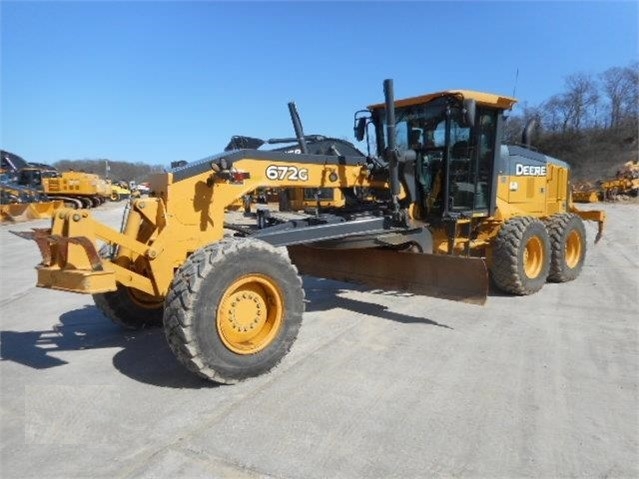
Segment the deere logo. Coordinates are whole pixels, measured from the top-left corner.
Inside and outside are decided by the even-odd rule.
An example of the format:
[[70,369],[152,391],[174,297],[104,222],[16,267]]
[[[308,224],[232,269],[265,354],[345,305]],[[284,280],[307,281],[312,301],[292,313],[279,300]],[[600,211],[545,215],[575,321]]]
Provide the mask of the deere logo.
[[516,164],[516,176],[546,176],[546,166],[535,166],[519,164]]

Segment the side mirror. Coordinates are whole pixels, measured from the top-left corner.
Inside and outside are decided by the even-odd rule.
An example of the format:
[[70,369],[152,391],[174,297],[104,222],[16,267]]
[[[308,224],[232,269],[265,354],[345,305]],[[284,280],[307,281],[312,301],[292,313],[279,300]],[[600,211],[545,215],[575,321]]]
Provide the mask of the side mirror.
[[476,108],[476,104],[475,100],[471,99],[465,99],[463,102],[463,115],[465,126],[472,127],[474,126],[475,122]]
[[360,117],[357,121],[355,126],[354,129],[355,138],[359,141],[363,141],[365,137],[367,118],[365,117]]

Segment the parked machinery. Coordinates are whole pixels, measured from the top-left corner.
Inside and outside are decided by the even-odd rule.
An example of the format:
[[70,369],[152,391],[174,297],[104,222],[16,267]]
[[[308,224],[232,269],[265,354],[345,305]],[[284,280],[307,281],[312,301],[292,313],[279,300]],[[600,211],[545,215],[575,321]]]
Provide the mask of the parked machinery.
[[89,173],[73,171],[66,171],[53,175],[48,175],[42,178],[42,184],[43,190],[49,197],[60,199],[70,206],[77,208],[89,208],[96,207],[105,202],[105,200],[111,196],[111,190],[105,181],[97,175]]
[[[130,199],[132,196],[132,192],[130,188],[128,183],[124,181],[115,181],[107,180],[107,188],[110,190],[109,199],[114,202],[117,202]],[[140,197],[139,193],[137,196]]]
[[614,179],[602,180],[595,183],[583,182],[573,186],[573,198],[575,202],[582,202],[615,201],[621,196],[637,197],[639,194],[639,160],[635,160],[627,162],[618,170]]
[[52,200],[46,196],[41,189],[17,184],[18,175],[21,169],[27,167],[27,162],[17,155],[3,150],[0,154],[1,159],[0,170],[0,221],[6,221],[15,222],[35,219],[50,218],[56,209],[61,206],[62,202]]

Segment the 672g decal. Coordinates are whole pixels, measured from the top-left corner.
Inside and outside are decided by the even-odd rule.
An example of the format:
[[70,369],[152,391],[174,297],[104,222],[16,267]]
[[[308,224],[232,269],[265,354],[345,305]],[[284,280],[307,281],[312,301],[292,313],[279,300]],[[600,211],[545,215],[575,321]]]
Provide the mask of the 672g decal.
[[302,168],[298,168],[294,166],[287,166],[269,165],[265,171],[266,177],[270,180],[277,180],[284,181],[282,180],[299,181],[308,181],[309,177],[308,169]]

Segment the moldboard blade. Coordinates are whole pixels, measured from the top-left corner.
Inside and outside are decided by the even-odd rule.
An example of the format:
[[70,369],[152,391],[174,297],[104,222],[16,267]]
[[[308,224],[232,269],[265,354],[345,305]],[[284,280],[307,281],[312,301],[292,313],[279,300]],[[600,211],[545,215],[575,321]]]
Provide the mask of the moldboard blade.
[[482,259],[442,255],[411,253],[380,249],[326,249],[303,246],[288,246],[289,256],[302,274],[362,284],[379,289],[410,292],[416,294],[482,305],[486,301],[488,290],[488,275],[486,265]]

